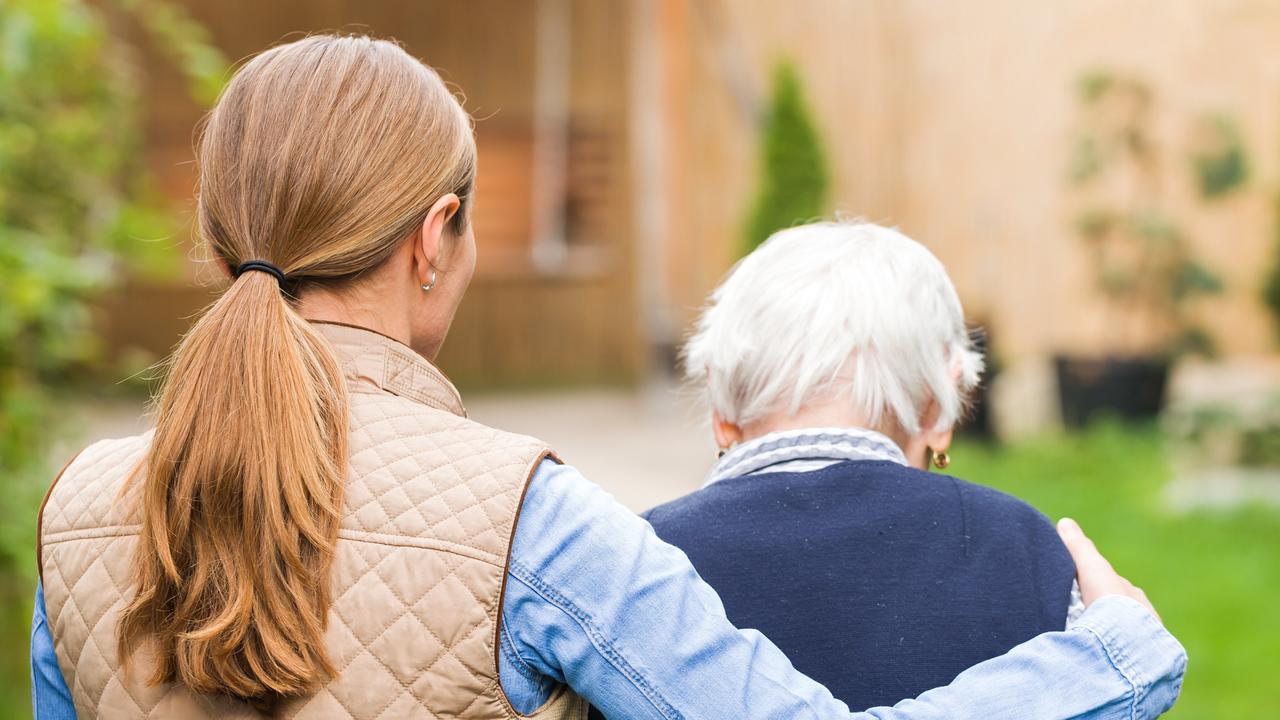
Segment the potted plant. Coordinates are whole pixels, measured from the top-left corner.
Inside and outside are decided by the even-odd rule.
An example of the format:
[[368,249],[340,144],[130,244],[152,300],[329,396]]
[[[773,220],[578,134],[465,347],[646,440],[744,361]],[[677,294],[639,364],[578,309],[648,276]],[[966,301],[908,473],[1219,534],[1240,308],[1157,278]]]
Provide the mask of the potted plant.
[[993,443],[999,439],[995,417],[992,390],[998,383],[1003,367],[997,347],[993,342],[991,335],[992,323],[982,318],[969,325],[969,333],[975,349],[984,357],[985,363],[979,383],[970,396],[967,410],[957,429],[963,435],[972,439]]
[[1280,502],[1280,394],[1261,385],[1241,394],[1238,388],[1190,402],[1181,402],[1169,411],[1163,426],[1172,440],[1174,480],[1165,493],[1175,507],[1191,507],[1203,505],[1236,505],[1257,501]]
[[[1061,354],[1055,358],[1063,420],[1068,427],[1081,427],[1098,413],[1111,413],[1125,419],[1150,419],[1162,409],[1170,363],[1187,352],[1212,352],[1210,337],[1190,319],[1187,303],[1198,295],[1220,292],[1221,281],[1193,257],[1188,242],[1161,199],[1163,157],[1150,129],[1154,103],[1150,89],[1138,79],[1094,72],[1081,80],[1079,92],[1083,123],[1075,141],[1070,178],[1080,201],[1073,228],[1089,253],[1097,288],[1106,302],[1107,351],[1093,355]],[[1243,181],[1245,166],[1237,138],[1225,136],[1230,124],[1219,122],[1201,128],[1212,137],[1192,159],[1204,198],[1221,196]]]

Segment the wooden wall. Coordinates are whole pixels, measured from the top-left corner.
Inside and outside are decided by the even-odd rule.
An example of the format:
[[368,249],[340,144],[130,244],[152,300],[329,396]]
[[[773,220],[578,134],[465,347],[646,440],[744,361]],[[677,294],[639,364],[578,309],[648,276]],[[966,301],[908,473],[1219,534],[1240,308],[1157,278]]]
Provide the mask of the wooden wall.
[[[532,169],[536,3],[499,0],[363,2],[356,0],[180,0],[209,29],[216,44],[236,61],[281,41],[327,30],[360,31],[399,40],[409,52],[435,66],[465,99],[465,105],[476,119],[480,160],[475,221],[480,257],[476,280],[463,305],[440,360],[445,370],[465,385],[480,386],[635,380],[643,373],[646,360],[633,280],[633,245],[628,178],[628,25],[613,5],[585,0],[566,0],[570,25],[569,153],[571,250],[565,262],[552,267],[535,266],[531,258]],[[144,69],[148,156],[165,192],[189,206],[195,175],[192,158],[193,129],[204,111],[187,98],[181,77],[162,53],[148,52]],[[173,285],[137,284],[103,303],[108,343],[120,348],[134,344],[162,354],[211,295],[189,284],[216,281],[209,270],[192,262],[187,277],[174,279]],[[125,23],[120,32],[139,34]]]
[[[756,185],[758,121],[771,68],[782,58],[794,60],[802,74],[834,172],[831,210],[898,226],[931,247],[947,264],[971,316],[988,322],[1005,359],[1040,358],[1063,349],[1102,350],[1107,328],[1083,249],[1069,228],[1074,210],[1065,177],[1075,113],[1073,89],[1081,74],[1098,66],[1143,76],[1153,85],[1164,114],[1156,129],[1175,166],[1199,115],[1226,110],[1237,118],[1250,154],[1252,178],[1246,189],[1210,206],[1199,206],[1182,169],[1167,178],[1176,213],[1203,258],[1228,282],[1228,292],[1197,307],[1223,351],[1237,356],[1271,352],[1274,337],[1257,295],[1272,255],[1272,198],[1280,189],[1280,56],[1271,49],[1280,32],[1280,5],[1268,0],[1093,0],[1046,4],[1005,0],[941,3],[924,0],[802,0],[762,3],[745,0],[569,0],[571,23],[574,207],[576,228],[574,261],[549,274],[534,268],[526,251],[535,176],[530,158],[534,93],[536,1],[412,2],[184,0],[232,58],[242,58],[297,31],[361,28],[399,38],[464,91],[480,137],[479,273],[442,359],[446,369],[471,383],[496,385],[640,377],[646,367],[648,341],[675,342],[733,259],[747,204]],[[154,163],[174,197],[189,197],[191,130],[201,112],[184,99],[178,75],[157,57],[147,71],[149,129]]]
[[[1082,246],[1069,229],[1074,210],[1065,180],[1078,77],[1096,66],[1141,75],[1153,85],[1162,114],[1156,130],[1169,155],[1166,183],[1175,213],[1203,260],[1225,279],[1227,293],[1199,304],[1197,311],[1225,353],[1244,356],[1274,351],[1274,333],[1258,298],[1264,270],[1274,261],[1272,199],[1280,188],[1280,27],[1280,4],[1266,0],[1076,0],[1072,2],[883,0],[799,0],[781,4],[745,0],[667,0],[662,4],[675,19],[664,24],[682,89],[670,106],[682,135],[667,146],[678,191],[668,204],[678,215],[667,238],[672,311],[686,325],[700,301],[732,262],[737,235],[757,180],[756,112],[765,97],[769,70],[782,57],[798,63],[833,167],[832,210],[897,226],[932,248],[948,266],[970,315],[990,322],[1002,353],[1010,358],[1041,357],[1061,349],[1099,349],[1107,336],[1106,320]],[[1244,190],[1209,206],[1196,201],[1184,160],[1196,118],[1220,110],[1236,116],[1250,155],[1252,178]]]

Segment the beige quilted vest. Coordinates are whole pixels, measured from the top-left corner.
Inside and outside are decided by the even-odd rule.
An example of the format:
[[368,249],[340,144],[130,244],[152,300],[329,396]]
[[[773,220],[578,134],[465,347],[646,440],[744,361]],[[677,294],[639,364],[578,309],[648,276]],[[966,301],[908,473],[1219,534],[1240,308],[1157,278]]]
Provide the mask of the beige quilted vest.
[[[332,577],[334,602],[329,618],[328,645],[339,675],[316,694],[287,703],[277,715],[288,718],[517,718],[501,689],[497,670],[496,637],[510,545],[525,487],[534,468],[549,452],[535,439],[500,432],[468,420],[456,390],[438,370],[403,345],[366,330],[329,324],[316,324],[338,352],[348,378],[351,401],[350,467],[345,512]],[[122,674],[116,655],[116,619],[129,594],[130,560],[138,528],[128,497],[118,498],[129,472],[145,457],[150,434],[90,445],[67,467],[51,489],[41,516],[41,564],[48,615],[59,663],[81,718],[256,718],[260,714],[231,700],[195,696],[180,686],[145,686],[146,668]],[[564,688],[532,717],[549,720],[585,717],[585,702]]]

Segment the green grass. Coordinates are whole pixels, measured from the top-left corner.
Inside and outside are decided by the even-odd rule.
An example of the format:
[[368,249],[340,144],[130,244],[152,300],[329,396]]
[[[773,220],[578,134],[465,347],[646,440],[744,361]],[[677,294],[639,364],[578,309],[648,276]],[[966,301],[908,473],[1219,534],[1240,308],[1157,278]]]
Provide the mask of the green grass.
[[1280,698],[1280,550],[1280,511],[1258,507],[1222,512],[1172,513],[1164,507],[1159,494],[1170,478],[1166,455],[1157,432],[1102,426],[1080,436],[1054,438],[1002,448],[963,444],[951,452],[955,474],[1009,492],[1030,502],[1054,519],[1068,515],[1078,520],[1120,572],[1145,590],[1167,625],[1188,650],[1189,665],[1182,696],[1168,717],[1192,720],[1241,720],[1275,716]]

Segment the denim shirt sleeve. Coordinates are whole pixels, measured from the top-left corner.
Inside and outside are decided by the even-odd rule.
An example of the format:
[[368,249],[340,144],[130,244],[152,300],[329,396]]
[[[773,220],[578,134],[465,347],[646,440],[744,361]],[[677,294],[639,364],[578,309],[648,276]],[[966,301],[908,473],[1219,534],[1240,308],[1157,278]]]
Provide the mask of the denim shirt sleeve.
[[37,584],[34,606],[31,642],[31,671],[33,720],[75,720],[76,715],[70,692],[57,662],[52,636],[47,623],[47,615],[42,586]]
[[1024,718],[1153,718],[1169,708],[1178,695],[1186,660],[1182,647],[1141,605],[1122,597],[1104,598],[1094,603],[1069,631],[1048,633],[966,671],[950,685],[895,705],[854,714],[819,684],[795,670],[782,652],[758,631],[737,629],[728,621],[718,595],[697,575],[684,553],[658,539],[649,525],[571,468],[546,461],[534,475],[523,506],[514,541],[503,608],[501,682],[518,711],[530,712],[560,683],[567,684],[611,718],[649,719],[854,717],[905,720]]

